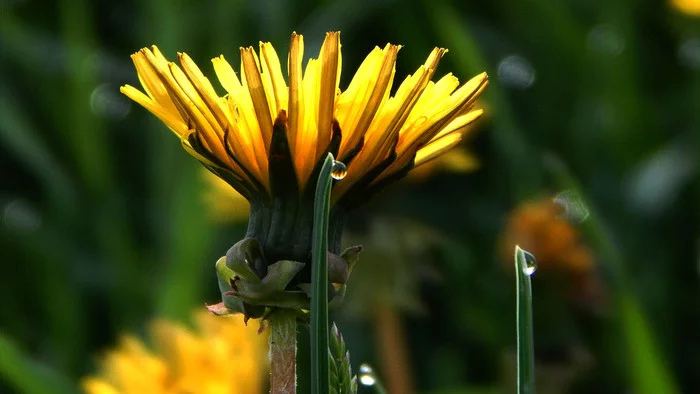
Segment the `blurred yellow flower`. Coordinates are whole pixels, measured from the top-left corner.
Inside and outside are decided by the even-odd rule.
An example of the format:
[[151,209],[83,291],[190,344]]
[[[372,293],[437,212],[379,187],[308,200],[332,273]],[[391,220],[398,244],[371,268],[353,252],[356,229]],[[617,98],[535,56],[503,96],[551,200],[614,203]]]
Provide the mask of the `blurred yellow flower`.
[[250,204],[245,198],[228,184],[218,177],[208,171],[203,171],[203,176],[208,186],[203,195],[209,213],[212,219],[218,222],[235,223],[245,222],[248,217],[250,209]]
[[671,4],[679,11],[688,15],[695,16],[700,16],[700,0],[670,0]]
[[479,167],[479,162],[475,156],[470,153],[460,149],[454,149],[444,154],[435,160],[415,169],[409,173],[407,180],[413,182],[421,182],[436,172],[444,171],[449,172],[458,172],[460,173],[474,171]]
[[256,328],[245,326],[242,315],[227,317],[214,316],[204,311],[195,314],[196,332],[176,323],[158,319],[150,325],[151,339],[157,351],[152,353],[139,339],[129,335],[123,337],[118,348],[107,353],[101,363],[101,373],[97,376],[85,378],[81,384],[88,394],[263,394],[263,380],[267,366],[266,356],[267,348],[266,334],[259,335]]
[[227,95],[220,97],[212,85],[187,54],[179,53],[180,66],[168,61],[155,46],[143,49],[132,56],[144,93],[129,85],[121,87],[122,92],[157,116],[177,135],[186,151],[227,182],[251,202],[266,201],[292,186],[301,191],[314,186],[313,171],[329,151],[348,166],[347,177],[333,187],[333,202],[342,202],[343,196],[350,193],[365,195],[381,185],[441,155],[457,145],[468,125],[481,116],[482,110],[474,109],[474,102],[488,84],[486,73],[482,73],[461,86],[457,78],[448,73],[436,82],[431,81],[440,60],[447,50],[436,47],[422,66],[399,85],[394,96],[390,96],[399,46],[388,44],[383,48],[376,47],[362,63],[345,91],[339,89],[342,59],[339,32],[327,33],[318,57],[310,60],[303,69],[304,43],[302,35],[292,34],[288,62],[289,84],[285,81],[278,56],[270,43],[261,43],[259,56],[252,47],[241,48],[240,79],[223,56],[213,59],[214,70]]

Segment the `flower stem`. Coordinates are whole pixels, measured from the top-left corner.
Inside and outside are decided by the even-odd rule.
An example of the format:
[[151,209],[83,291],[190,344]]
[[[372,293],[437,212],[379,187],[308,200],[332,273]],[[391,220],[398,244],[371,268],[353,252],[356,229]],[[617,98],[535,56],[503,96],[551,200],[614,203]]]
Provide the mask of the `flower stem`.
[[293,310],[278,309],[270,317],[270,327],[271,331],[269,339],[271,368],[270,383],[271,394],[296,394],[296,316]]

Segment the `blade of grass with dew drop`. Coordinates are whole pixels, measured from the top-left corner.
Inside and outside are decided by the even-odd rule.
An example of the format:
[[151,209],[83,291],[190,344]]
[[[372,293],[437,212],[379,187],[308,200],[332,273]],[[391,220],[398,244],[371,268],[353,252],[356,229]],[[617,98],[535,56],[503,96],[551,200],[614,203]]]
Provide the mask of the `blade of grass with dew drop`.
[[71,383],[69,379],[32,360],[26,355],[8,338],[0,333],[0,375],[10,386],[15,388],[19,392],[29,394],[43,394],[47,393],[62,394],[77,394],[81,391]]
[[330,197],[332,182],[331,173],[335,161],[333,155],[329,153],[322,167],[319,175],[315,193],[312,250],[312,281],[311,314],[311,386],[313,394],[329,394],[329,365],[328,350],[329,346],[328,307],[328,263],[327,259],[328,241],[328,228],[330,204]]
[[535,372],[534,349],[532,309],[532,299],[531,276],[534,272],[535,268],[535,261],[533,256],[516,245],[515,252],[516,288],[517,310],[517,385],[519,394],[535,394]]

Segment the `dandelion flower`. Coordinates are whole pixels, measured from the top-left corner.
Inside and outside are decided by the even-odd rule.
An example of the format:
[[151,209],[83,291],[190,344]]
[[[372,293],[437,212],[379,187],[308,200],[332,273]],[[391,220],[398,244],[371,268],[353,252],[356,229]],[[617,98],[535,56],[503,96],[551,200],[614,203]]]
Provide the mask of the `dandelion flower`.
[[[310,282],[310,255],[313,224],[313,196],[320,167],[329,152],[347,167],[347,174],[333,185],[328,236],[329,253],[338,257],[344,219],[348,211],[364,202],[381,188],[454,148],[483,111],[473,106],[489,82],[483,72],[462,84],[451,73],[432,81],[439,62],[448,50],[436,47],[416,71],[395,85],[395,65],[400,46],[391,44],[373,49],[361,64],[345,89],[339,87],[342,64],[340,33],[331,31],[326,36],[318,55],[303,65],[304,38],[294,32],[291,37],[285,78],[280,60],[271,43],[260,43],[258,53],[251,47],[241,48],[239,75],[222,55],[212,60],[215,75],[224,92],[222,96],[187,54],[178,53],[179,64],[168,61],[155,45],[131,55],[143,90],[127,85],[120,88],[123,93],[158,117],[178,138],[186,151],[250,202],[250,211],[246,238],[232,247],[225,258],[217,263],[221,291],[227,308],[245,312],[246,317],[262,317],[265,307],[303,308],[308,299],[302,285]],[[329,263],[329,273],[333,284],[344,285],[350,270],[350,265],[343,256]],[[231,298],[243,299],[243,304],[236,304]]]
[[[180,140],[185,150],[233,187],[251,203],[251,230],[264,245],[268,234],[263,234],[279,213],[275,211],[275,201],[283,200],[288,206],[311,206],[316,172],[329,151],[348,167],[347,176],[333,186],[332,199],[335,206],[352,207],[363,201],[383,186],[455,147],[470,124],[484,112],[474,108],[474,103],[488,83],[486,74],[482,73],[461,85],[455,76],[448,74],[432,82],[439,61],[448,50],[436,47],[414,74],[408,76],[399,84],[393,96],[395,65],[400,46],[388,44],[383,48],[375,47],[358,68],[346,89],[340,90],[341,49],[339,32],[327,33],[317,58],[313,58],[303,67],[304,41],[302,35],[292,34],[285,81],[279,57],[270,43],[260,43],[259,54],[252,47],[240,48],[241,64],[238,75],[222,55],[212,60],[215,73],[226,94],[220,95],[209,80],[187,54],[178,53],[179,65],[167,60],[157,47],[144,48],[132,56],[144,92],[126,84],[121,91],[163,121]],[[310,233],[306,220],[298,220],[300,216],[311,216],[305,211],[292,220],[298,227],[285,233]]]

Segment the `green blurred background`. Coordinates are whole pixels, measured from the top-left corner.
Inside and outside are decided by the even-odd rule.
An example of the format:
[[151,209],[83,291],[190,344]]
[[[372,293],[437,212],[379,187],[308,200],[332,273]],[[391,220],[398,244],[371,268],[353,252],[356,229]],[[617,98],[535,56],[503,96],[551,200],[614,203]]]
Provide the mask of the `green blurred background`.
[[[201,166],[182,151],[177,140],[154,117],[118,93],[120,84],[138,84],[128,55],[145,46],[156,43],[171,60],[177,51],[187,52],[212,76],[209,59],[222,53],[236,66],[239,46],[271,40],[283,60],[292,30],[305,35],[307,55],[316,53],[327,30],[342,30],[344,85],[370,49],[388,42],[403,44],[397,68],[397,80],[416,69],[435,45],[450,48],[437,74],[452,72],[462,81],[486,69],[492,82],[481,102],[488,114],[465,146],[481,161],[480,170],[470,174],[440,173],[421,183],[402,183],[378,196],[349,223],[350,240],[364,243],[369,248],[349,286],[361,289],[390,288],[389,305],[405,333],[402,358],[412,372],[407,376],[418,393],[512,393],[515,335],[514,278],[498,244],[511,211],[525,201],[576,189],[585,200],[592,215],[577,227],[594,254],[601,293],[595,297],[569,286],[562,275],[534,274],[535,335],[541,392],[592,393],[688,393],[700,391],[700,170],[700,16],[689,15],[663,1],[497,0],[487,2],[398,0],[364,1],[172,1],[2,0],[0,12],[0,392],[17,392],[49,382],[56,392],[69,392],[76,379],[95,371],[97,358],[123,331],[143,332],[147,320],[157,315],[187,322],[193,309],[218,300],[213,263],[243,234],[244,226],[213,222],[202,197]],[[388,372],[376,350],[382,346],[366,332],[379,324],[367,298],[350,294],[345,306],[335,313],[356,363],[367,361]]]

